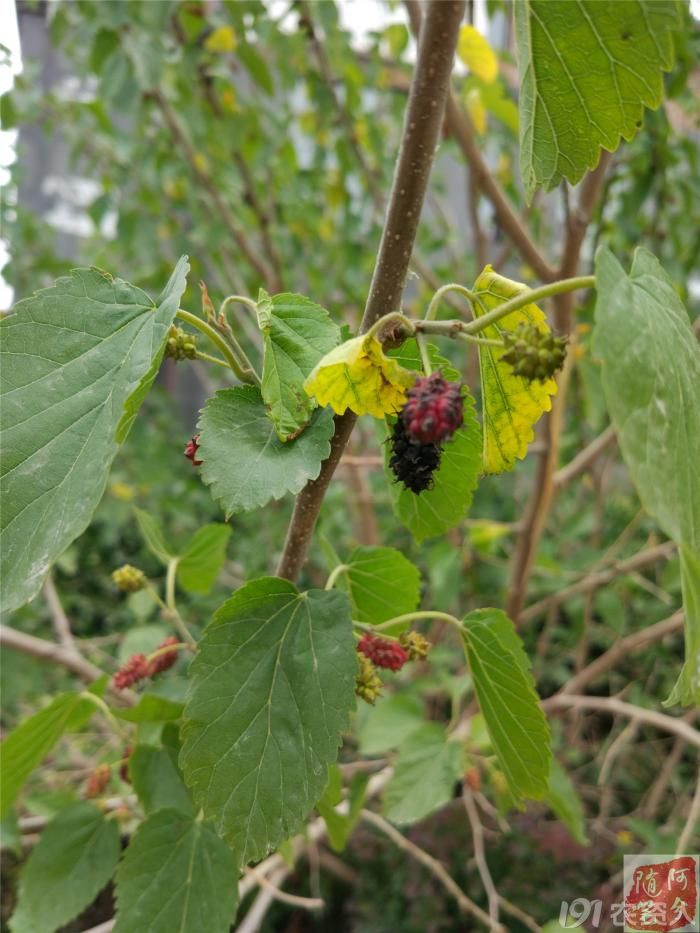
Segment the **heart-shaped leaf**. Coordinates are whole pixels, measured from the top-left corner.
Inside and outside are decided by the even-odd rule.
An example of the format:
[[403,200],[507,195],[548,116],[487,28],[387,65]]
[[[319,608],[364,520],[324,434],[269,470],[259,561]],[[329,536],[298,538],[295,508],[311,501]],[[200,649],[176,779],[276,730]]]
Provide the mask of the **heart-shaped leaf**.
[[182,732],[181,766],[197,803],[244,862],[260,859],[297,830],[326,787],[328,765],[334,761],[354,703],[354,686],[357,666],[349,600],[345,594],[333,591],[299,592],[292,583],[278,578],[263,578],[244,585],[217,612],[204,633],[190,670],[191,683]]
[[285,443],[280,441],[268,416],[258,389],[246,386],[217,392],[207,403],[202,411],[198,427],[200,432],[198,456],[203,462],[201,469],[203,481],[211,487],[211,492],[229,518],[234,512],[251,510],[289,493],[297,494],[308,481],[319,476],[321,464],[330,454],[330,441],[334,428],[332,413],[327,410],[316,411],[306,429],[296,438]]
[[0,537],[4,609],[12,610],[34,596],[50,566],[87,526],[105,488],[109,466],[158,370],[169,326],[175,317],[186,282],[188,262],[182,257],[157,303],[136,287],[96,269],[80,269],[16,305],[13,313],[1,319],[2,425],[3,439],[0,487],[3,503]]

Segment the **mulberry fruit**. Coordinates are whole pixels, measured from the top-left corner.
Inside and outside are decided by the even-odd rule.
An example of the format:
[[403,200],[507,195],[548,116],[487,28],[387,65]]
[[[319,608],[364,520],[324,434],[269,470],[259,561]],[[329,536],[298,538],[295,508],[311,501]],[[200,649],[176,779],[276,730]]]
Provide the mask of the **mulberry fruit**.
[[407,401],[400,414],[410,439],[420,444],[441,443],[450,439],[463,423],[463,401],[460,383],[447,382],[439,372],[434,372],[430,376],[417,379],[407,394]]
[[199,434],[192,437],[187,443],[184,449],[184,454],[186,458],[190,459],[193,465],[196,466],[202,465],[203,461],[197,458],[197,452],[199,448]]
[[113,682],[115,689],[121,690],[127,688],[149,676],[149,663],[145,655],[138,653],[131,656],[127,660],[114,675]]
[[148,676],[152,677],[169,669],[176,663],[178,656],[178,647],[171,650],[162,650],[168,648],[173,645],[180,645],[176,636],[170,636],[163,641],[158,648],[158,652],[163,651],[150,660],[148,666]]
[[566,338],[558,338],[548,331],[541,331],[534,325],[521,323],[516,330],[504,333],[503,336],[507,349],[501,356],[501,360],[511,365],[514,374],[531,382],[535,380],[542,381],[552,377],[563,365],[566,355]]
[[112,572],[112,579],[114,583],[120,591],[131,593],[137,592],[145,588],[147,584],[146,578],[141,570],[129,564],[126,564]]
[[85,792],[85,797],[89,799],[93,799],[102,795],[110,781],[111,773],[109,765],[105,764],[99,764],[91,773],[86,783]]
[[356,681],[355,691],[356,695],[370,704],[374,705],[376,699],[381,696],[382,682],[378,676],[374,664],[361,652],[358,656],[359,669]]
[[433,475],[440,463],[441,455],[441,450],[438,444],[421,444],[411,440],[403,421],[400,417],[394,425],[390,441],[392,455],[389,461],[389,467],[398,481],[402,482],[404,486],[415,494],[419,494],[432,486]]
[[421,633],[411,630],[402,633],[399,637],[399,643],[406,651],[410,660],[422,660],[426,658],[432,645]]
[[396,641],[378,637],[368,633],[364,635],[358,643],[357,650],[371,660],[376,666],[396,671],[400,670],[409,659],[409,653]]

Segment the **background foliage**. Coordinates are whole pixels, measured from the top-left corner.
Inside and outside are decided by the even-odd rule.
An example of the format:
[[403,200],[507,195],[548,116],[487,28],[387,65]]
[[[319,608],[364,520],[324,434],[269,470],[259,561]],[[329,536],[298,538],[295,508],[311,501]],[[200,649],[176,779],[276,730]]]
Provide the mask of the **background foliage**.
[[[2,100],[4,127],[20,127],[19,154],[4,201],[10,260],[3,273],[22,299],[78,264],[109,268],[156,296],[182,253],[189,253],[192,269],[181,306],[199,310],[201,278],[217,304],[231,291],[257,298],[258,290],[307,294],[355,332],[365,299],[400,133],[415,46],[403,17],[387,9],[387,24],[357,40],[336,4],[77,1],[51,6],[48,29],[66,69],[60,84],[44,89],[39,62],[27,61],[13,93]],[[513,812],[508,787],[498,769],[464,758],[456,743],[444,743],[444,730],[479,693],[443,625],[433,624],[431,662],[392,677],[386,699],[357,712],[341,763],[345,780],[364,769],[355,762],[396,757],[397,785],[383,800],[387,818],[412,824],[407,835],[443,861],[456,881],[484,905],[456,780],[477,764],[481,790],[502,813],[487,815],[489,862],[499,892],[546,923],[573,893],[612,900],[617,894],[610,882],[625,851],[672,851],[685,822],[697,775],[695,752],[672,737],[593,713],[550,717],[555,752],[577,790]],[[169,360],[116,460],[103,498],[89,529],[60,558],[52,576],[66,613],[90,657],[111,672],[134,651],[151,651],[169,632],[148,594],[118,595],[109,577],[113,569],[128,561],[162,583],[165,569],[140,532],[134,506],[158,518],[166,540],[178,554],[201,526],[221,520],[221,512],[181,451],[197,419],[195,401],[225,387],[202,417],[248,393],[200,362],[176,366]],[[609,446],[580,478],[559,487],[532,573],[521,632],[540,696],[552,695],[618,640],[667,618],[682,598],[679,558],[672,550],[625,573],[619,562],[658,546],[668,531],[646,515],[615,446]],[[327,496],[301,586],[322,588],[338,554],[353,566],[342,586],[351,596],[362,554],[356,546],[393,546],[421,568],[421,602],[460,616],[485,605],[501,606],[536,464],[531,456],[510,474],[481,480],[467,519],[447,536],[418,544],[396,518],[382,468],[384,434],[363,422]],[[582,265],[589,272],[596,244],[604,242],[628,270],[635,246],[646,246],[658,257],[697,326],[700,192],[697,26],[672,34],[676,63],[663,78],[666,100],[657,111],[644,111],[644,128],[614,153],[587,232]],[[291,877],[294,891],[326,897],[325,915],[303,914],[307,930],[338,922],[360,931],[457,929],[458,908],[426,872],[361,823],[343,855],[347,871],[332,871],[328,848],[299,862]],[[421,225],[405,309],[420,317],[437,282],[473,282],[487,260],[502,274],[533,284],[536,279],[477,190],[457,140],[448,132],[440,148]],[[565,186],[527,202],[517,167],[519,162],[515,41],[503,3],[487,4],[499,67],[461,67],[454,86],[496,177],[548,257],[556,257],[573,196]],[[228,595],[248,580],[274,572],[291,506],[289,497],[267,503],[265,514],[236,513],[222,571],[206,596],[180,593],[180,609],[197,635]],[[71,175],[95,183],[87,204],[80,205],[93,231],[67,256],[51,221],[28,210],[21,192],[34,183],[21,152],[31,126],[68,149]],[[59,744],[25,789],[20,816],[71,820],[94,765],[120,757],[121,745],[93,722]],[[607,426],[599,352],[590,344],[594,300],[583,297],[577,307],[567,414],[561,430],[561,464],[567,462]],[[624,657],[591,688],[647,707],[670,695],[682,658],[680,631]],[[8,730],[74,681],[67,673],[3,648],[3,728]],[[131,774],[142,811],[150,815],[135,840],[166,834],[166,845],[210,846],[215,872],[226,878],[228,855],[191,820],[165,821],[135,762]],[[171,795],[179,793],[167,724],[143,722],[139,737],[157,749]],[[56,614],[41,594],[10,621],[25,632],[51,638]],[[175,704],[184,701],[183,661],[153,692]],[[247,353],[258,356],[258,328],[243,306],[235,311]],[[85,810],[79,832],[94,830],[94,845],[111,846],[110,825]],[[266,917],[266,929],[287,929],[292,908],[276,903]],[[604,584],[560,598],[567,588],[597,571],[610,572]],[[3,838],[20,862],[27,854],[11,815]],[[445,347],[477,394],[476,364]],[[226,509],[230,501],[223,477],[213,491]],[[472,718],[471,748],[479,748],[479,717]],[[109,917],[110,904],[98,903],[90,919]],[[117,796],[126,789],[115,773],[107,790]],[[124,887],[138,897],[141,879],[130,877]],[[12,876],[16,863],[5,850],[3,868]],[[127,811],[121,825],[126,834],[136,825]]]

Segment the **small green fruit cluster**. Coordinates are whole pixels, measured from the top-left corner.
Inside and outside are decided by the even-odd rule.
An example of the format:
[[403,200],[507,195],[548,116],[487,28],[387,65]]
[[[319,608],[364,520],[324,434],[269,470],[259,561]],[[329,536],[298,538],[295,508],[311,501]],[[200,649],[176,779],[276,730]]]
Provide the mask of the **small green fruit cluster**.
[[196,336],[188,333],[178,326],[171,325],[166,343],[165,355],[177,361],[196,358],[197,348]]
[[551,332],[539,330],[535,325],[521,323],[516,330],[502,333],[508,351],[502,354],[501,359],[512,366],[514,374],[522,377],[531,382],[535,380],[542,381],[552,377],[563,365],[566,355],[566,338],[555,337]]

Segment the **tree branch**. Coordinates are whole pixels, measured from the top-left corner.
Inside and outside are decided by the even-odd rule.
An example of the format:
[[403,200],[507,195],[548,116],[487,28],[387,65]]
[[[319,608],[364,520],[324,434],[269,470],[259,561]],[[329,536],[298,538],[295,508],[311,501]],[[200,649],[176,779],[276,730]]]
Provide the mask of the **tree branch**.
[[553,480],[555,487],[559,488],[566,485],[586,470],[592,462],[616,440],[616,433],[614,427],[610,425],[581,451],[568,463],[554,474]]
[[668,618],[645,628],[621,639],[605,652],[571,678],[564,686],[557,695],[564,694],[577,693],[606,672],[616,666],[619,662],[638,650],[669,635],[682,630],[684,618],[684,610],[679,610]]
[[[383,232],[360,330],[364,332],[384,314],[399,310],[410,263],[422,206],[440,132],[459,28],[465,10],[465,0],[433,0],[429,6],[424,28],[421,32],[417,60],[408,100],[401,143]],[[279,576],[294,580],[303,566],[324,495],[355,424],[356,416],[349,411],[335,419],[335,429],[330,456],[323,464],[318,478],[307,484],[297,498],[277,572]]]
[[473,838],[475,861],[488,899],[490,920],[493,928],[499,926],[499,896],[494,884],[487,862],[484,841],[484,831],[472,793],[465,783],[463,789],[463,799],[471,829]]
[[[498,221],[506,235],[512,240],[522,257],[533,269],[539,278],[546,283],[557,278],[556,269],[549,265],[541,252],[534,242],[523,221],[514,210],[505,194],[491,172],[487,163],[482,154],[469,118],[459,105],[454,95],[449,93],[445,114],[447,127],[455,139],[470,167],[473,184],[491,203]],[[422,17],[420,3],[416,0],[405,0],[412,31],[417,37],[420,33]]]
[[[104,672],[87,660],[77,651],[19,631],[5,625],[0,625],[0,645],[16,650],[36,658],[56,664],[75,674],[88,685],[103,676]],[[136,700],[136,695],[130,690],[114,691],[116,698],[128,705],[132,705]]]
[[700,733],[683,719],[679,719],[648,709],[624,702],[614,697],[595,697],[572,695],[557,694],[542,701],[542,709],[549,710],[553,708],[571,707],[576,710],[589,709],[606,713],[610,715],[621,715],[644,724],[653,726],[663,731],[678,735],[694,746],[700,748]]
[[400,849],[406,852],[427,868],[454,898],[462,911],[473,916],[491,930],[500,933],[505,933],[505,928],[491,919],[482,909],[467,896],[448,873],[440,862],[423,849],[404,836],[382,817],[370,810],[361,810],[361,818],[377,828],[385,835]]
[[207,194],[232,238],[267,289],[275,291],[277,283],[275,275],[260,258],[258,250],[249,242],[243,230],[239,225],[208,172],[203,168],[195,150],[169,103],[160,90],[155,90],[148,93],[160,110],[172,138],[183,154],[192,171]]
[[520,615],[520,622],[526,622],[536,617],[546,610],[557,606],[571,598],[591,591],[607,584],[617,577],[626,575],[656,562],[669,559],[676,553],[676,546],[674,542],[668,541],[661,544],[641,551],[632,557],[623,561],[615,562],[612,566],[588,574],[573,584],[527,607]]

